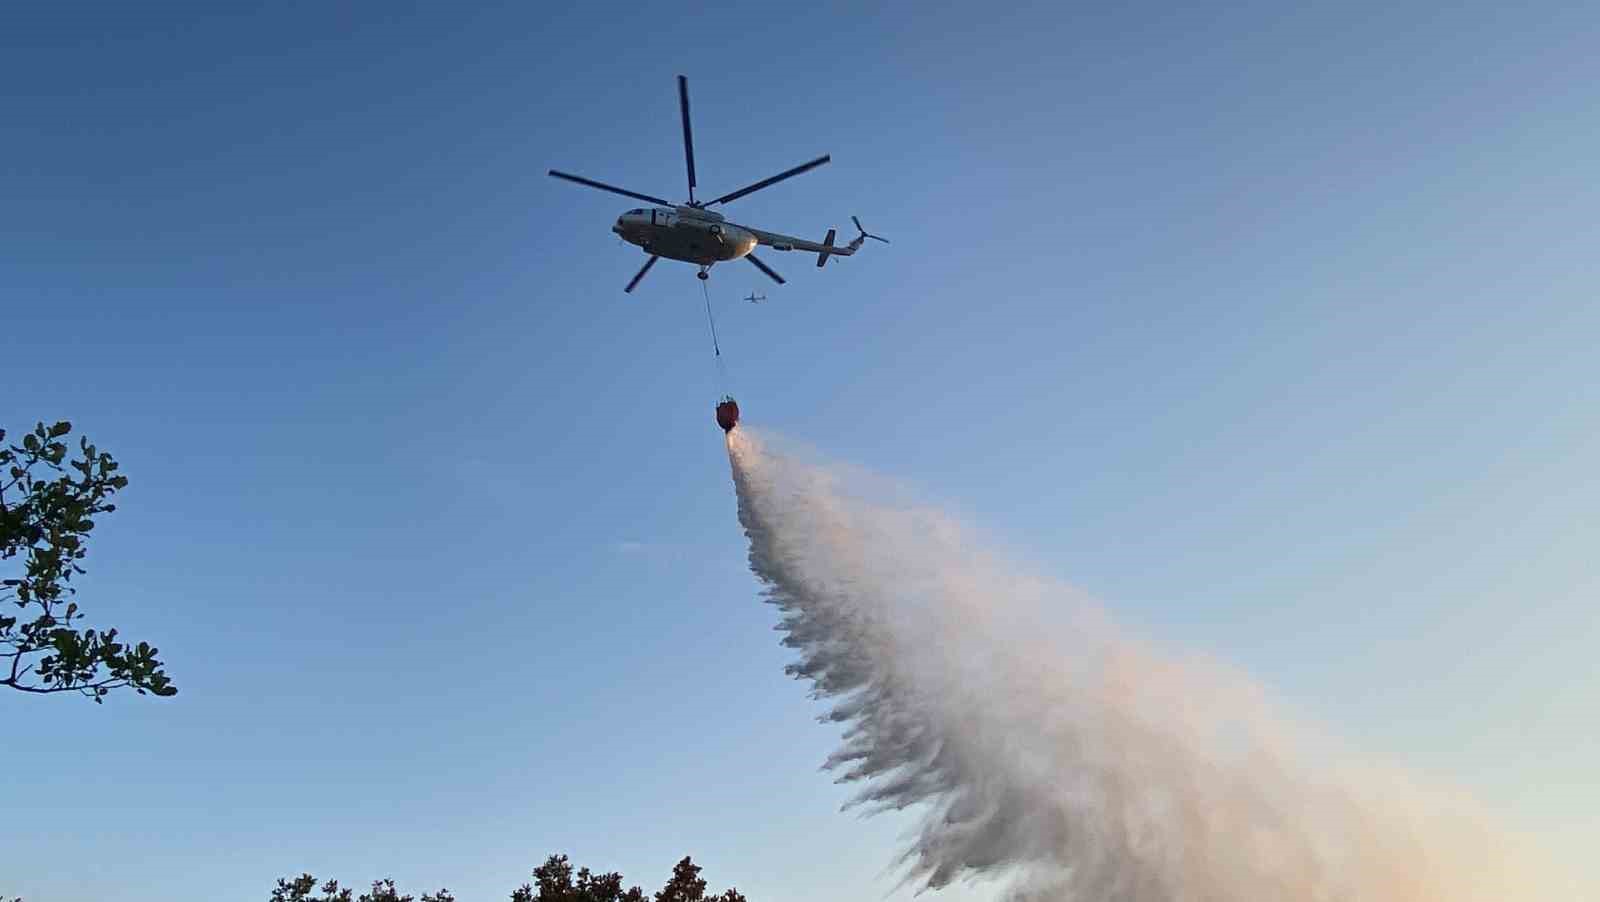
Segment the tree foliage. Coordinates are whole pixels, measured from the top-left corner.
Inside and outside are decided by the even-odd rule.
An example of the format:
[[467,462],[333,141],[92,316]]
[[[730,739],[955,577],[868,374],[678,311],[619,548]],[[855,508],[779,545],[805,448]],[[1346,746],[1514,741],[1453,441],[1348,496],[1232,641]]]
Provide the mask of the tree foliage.
[[[526,883],[511,893],[511,902],[653,902],[638,886],[625,889],[623,877],[615,872],[596,874],[585,868],[574,869],[566,855],[553,855],[532,871],[533,883]],[[374,881],[371,892],[360,895],[332,880],[320,883],[311,873],[295,878],[280,878],[268,902],[413,902],[413,896],[399,894],[392,880]],[[685,856],[675,867],[666,885],[652,897],[654,902],[746,902],[745,897],[731,887],[720,895],[706,896],[706,881],[698,876],[702,869]],[[425,894],[416,902],[455,902],[454,897],[444,888],[434,895]]]
[[0,564],[10,571],[0,583],[0,685],[33,693],[77,692],[98,702],[113,689],[132,687],[140,694],[171,696],[177,691],[161,667],[156,648],[142,642],[132,645],[119,640],[117,630],[78,629],[75,624],[83,618],[74,599],[73,577],[84,573],[81,563],[87,552],[87,539],[99,515],[116,510],[110,498],[129,483],[112,457],[80,437],[78,456],[69,460],[65,438],[73,428],[65,421],[47,427],[41,422],[16,445],[5,444],[6,431],[0,429]]
[[[270,902],[418,902],[414,896],[399,894],[393,880],[387,879],[372,882],[370,891],[355,897],[353,888],[341,888],[337,880],[331,880],[320,884],[311,874],[302,874],[299,878],[279,879],[270,897]],[[446,889],[441,888],[438,893],[421,895],[420,902],[456,902],[455,897]]]
[[687,856],[675,865],[672,876],[664,888],[655,894],[655,902],[746,902],[745,897],[734,888],[730,888],[717,896],[705,896],[707,882],[699,876],[701,869]]
[[576,873],[565,855],[551,855],[544,864],[533,870],[534,883],[524,885],[511,893],[511,902],[646,902],[647,897],[637,885],[624,891],[622,875],[616,872],[595,875],[587,868],[578,869]]

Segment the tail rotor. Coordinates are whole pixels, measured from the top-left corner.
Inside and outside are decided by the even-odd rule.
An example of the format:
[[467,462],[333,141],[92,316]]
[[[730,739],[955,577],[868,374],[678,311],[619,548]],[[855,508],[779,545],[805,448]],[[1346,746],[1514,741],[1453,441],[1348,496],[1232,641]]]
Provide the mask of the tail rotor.
[[858,231],[858,237],[851,242],[851,246],[852,250],[860,248],[864,242],[868,238],[885,243],[890,243],[888,239],[866,232],[864,228],[857,217],[853,215],[851,219]]

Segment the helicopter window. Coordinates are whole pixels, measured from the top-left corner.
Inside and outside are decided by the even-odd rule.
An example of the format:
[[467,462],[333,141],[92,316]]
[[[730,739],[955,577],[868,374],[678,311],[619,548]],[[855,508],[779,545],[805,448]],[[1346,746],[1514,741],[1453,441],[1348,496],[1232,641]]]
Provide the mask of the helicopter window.
[[629,211],[628,210],[629,214],[643,214],[644,210],[641,208],[637,208]]

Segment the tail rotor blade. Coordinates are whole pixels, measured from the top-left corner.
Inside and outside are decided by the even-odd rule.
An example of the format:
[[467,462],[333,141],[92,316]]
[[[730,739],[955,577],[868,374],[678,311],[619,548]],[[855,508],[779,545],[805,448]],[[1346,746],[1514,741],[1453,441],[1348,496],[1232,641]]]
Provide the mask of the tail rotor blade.
[[680,106],[688,183],[689,193],[689,200],[691,205],[695,202],[694,193],[696,186],[696,177],[689,102],[686,77],[680,74],[677,78],[680,98]]
[[862,238],[870,238],[885,243],[890,243],[889,240],[873,234],[867,233],[856,216],[852,215],[851,218]]
[[752,254],[747,254],[745,258],[769,277],[779,284],[785,284],[785,279],[763,262]]
[[632,278],[624,289],[625,293],[631,293],[660,257],[652,255],[634,277]]

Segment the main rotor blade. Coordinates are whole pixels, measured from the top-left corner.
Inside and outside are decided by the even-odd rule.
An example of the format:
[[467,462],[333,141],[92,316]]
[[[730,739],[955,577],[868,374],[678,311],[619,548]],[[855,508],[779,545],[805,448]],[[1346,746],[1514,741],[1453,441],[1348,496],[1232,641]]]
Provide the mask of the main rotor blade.
[[831,156],[825,155],[779,174],[708,202],[704,206],[728,202],[762,189],[830,162]]
[[678,75],[678,80],[683,136],[687,170],[690,204],[694,202],[694,191],[696,187],[696,178],[687,83],[686,76]]
[[624,289],[625,293],[631,293],[637,285],[660,257],[652,255],[637,273],[630,281]]
[[548,174],[554,177],[617,194],[663,206],[671,207],[676,205],[673,202],[657,197],[631,191],[607,184],[571,174],[551,169]]
[[752,254],[747,254],[745,258],[780,285],[785,284],[785,279],[763,262]]

